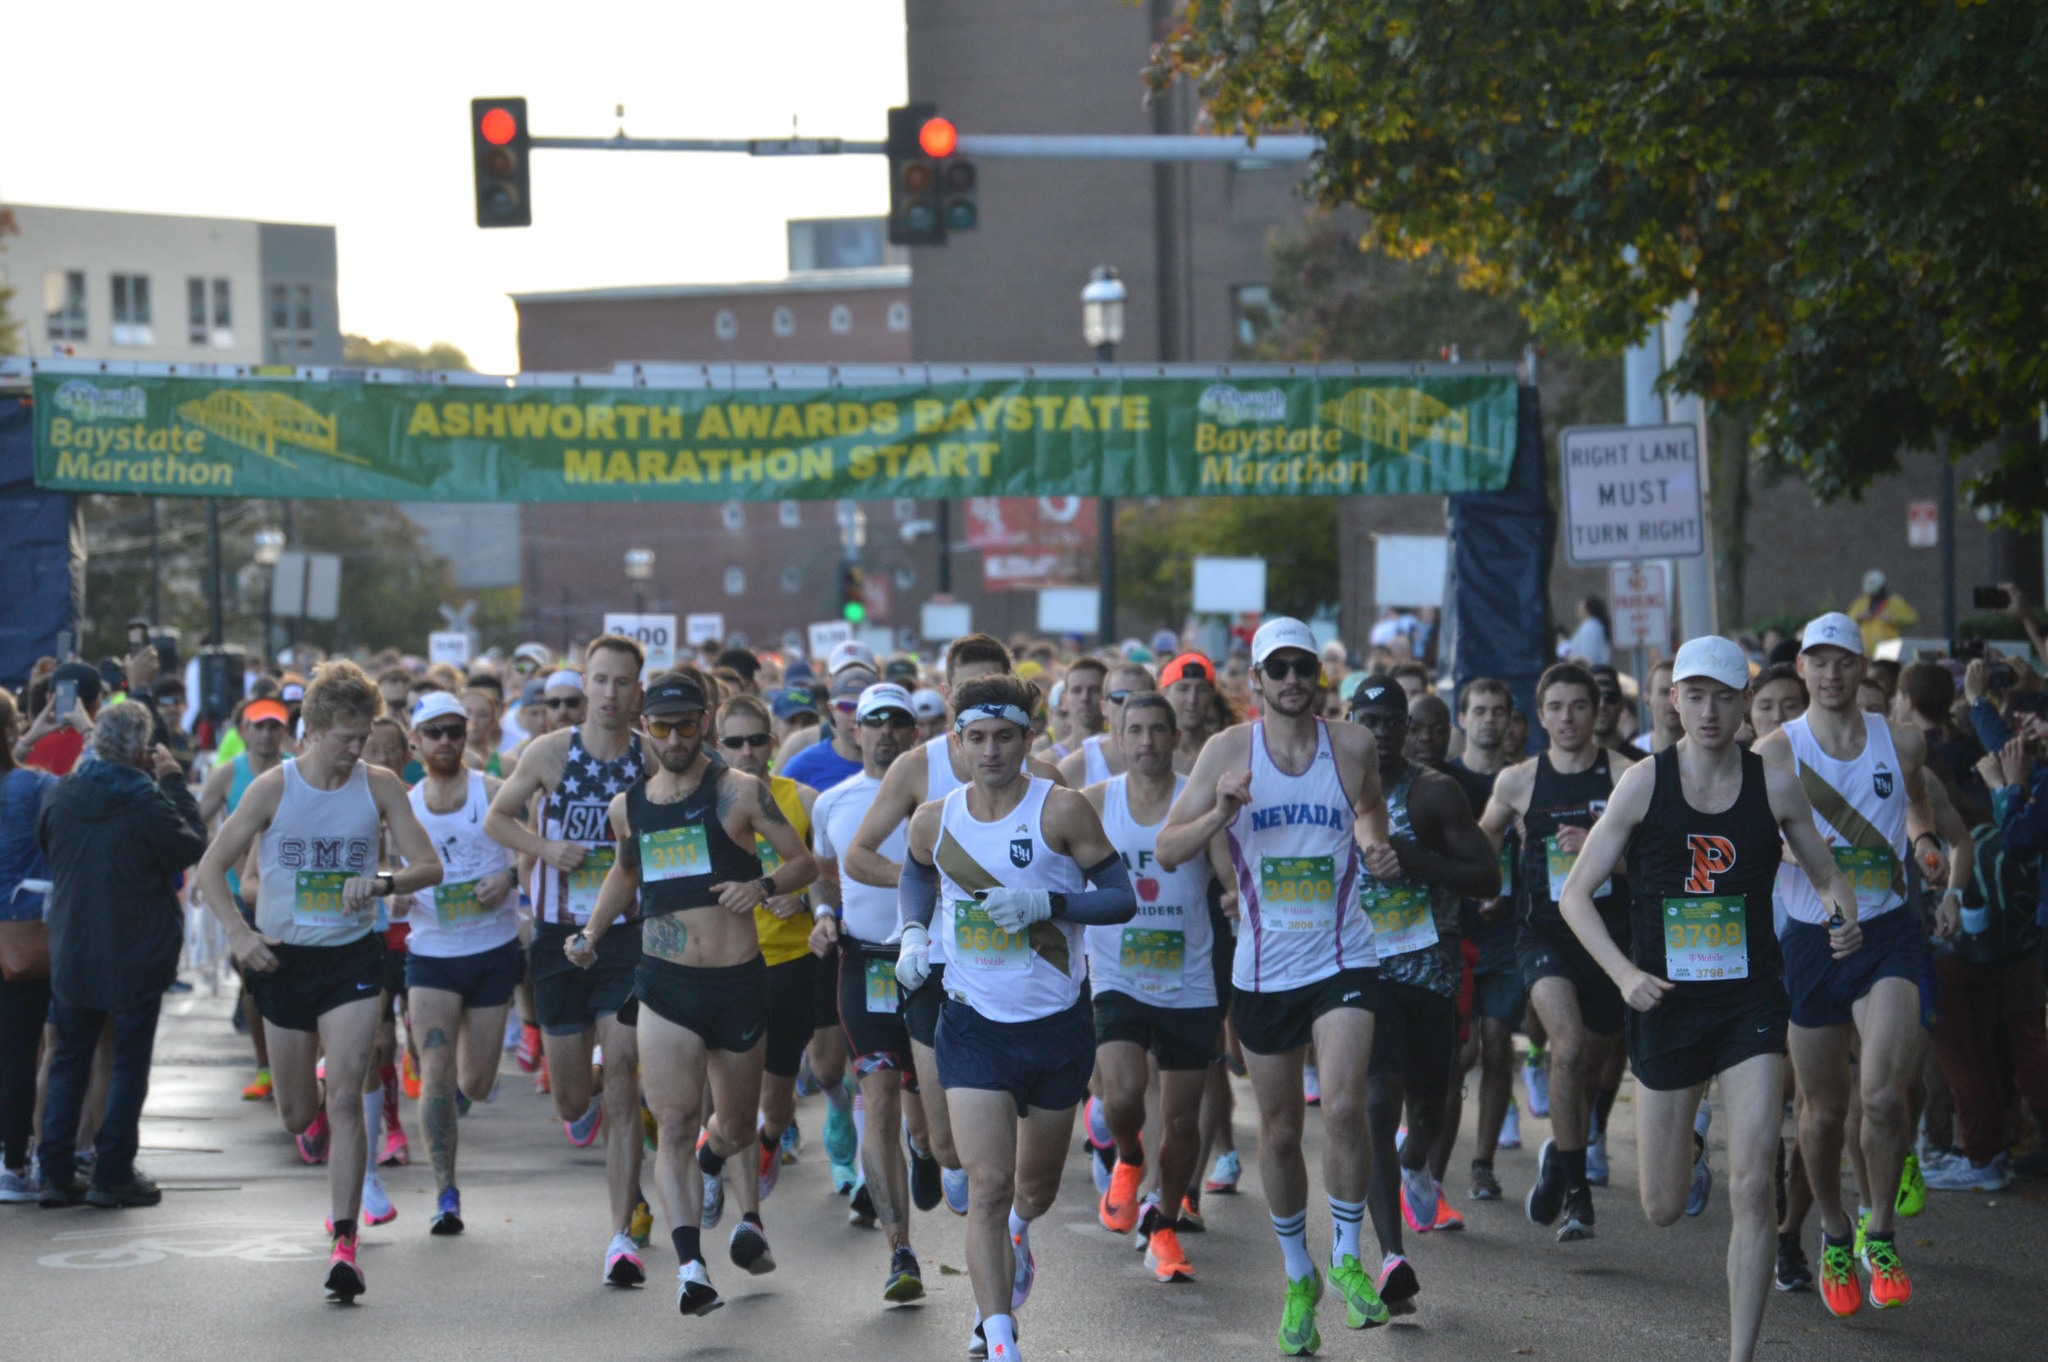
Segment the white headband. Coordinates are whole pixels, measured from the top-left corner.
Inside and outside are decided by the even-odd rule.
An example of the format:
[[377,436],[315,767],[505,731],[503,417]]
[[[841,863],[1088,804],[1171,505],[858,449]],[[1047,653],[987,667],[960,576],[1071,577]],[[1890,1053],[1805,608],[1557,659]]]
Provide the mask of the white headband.
[[571,670],[563,669],[555,672],[547,678],[544,689],[552,689],[558,687],[567,687],[579,694],[585,694],[584,678],[578,673]]
[[955,732],[963,732],[970,723],[983,719],[997,719],[1013,723],[1028,732],[1031,727],[1030,718],[1023,710],[1013,705],[982,704],[963,709],[955,719]]

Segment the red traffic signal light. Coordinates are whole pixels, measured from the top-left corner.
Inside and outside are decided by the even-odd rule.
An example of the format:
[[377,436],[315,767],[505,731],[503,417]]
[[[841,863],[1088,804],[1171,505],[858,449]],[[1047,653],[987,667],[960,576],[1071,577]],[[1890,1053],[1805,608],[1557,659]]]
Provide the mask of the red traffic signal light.
[[512,142],[519,134],[519,120],[507,109],[501,106],[492,106],[485,111],[479,121],[479,131],[484,140],[491,145],[502,147]]
[[925,154],[934,158],[942,158],[952,155],[958,144],[958,134],[955,125],[948,119],[941,117],[933,117],[924,121],[918,132],[918,145]]
[[472,99],[471,120],[477,225],[481,228],[520,227],[531,226],[530,167],[526,101],[522,98]]

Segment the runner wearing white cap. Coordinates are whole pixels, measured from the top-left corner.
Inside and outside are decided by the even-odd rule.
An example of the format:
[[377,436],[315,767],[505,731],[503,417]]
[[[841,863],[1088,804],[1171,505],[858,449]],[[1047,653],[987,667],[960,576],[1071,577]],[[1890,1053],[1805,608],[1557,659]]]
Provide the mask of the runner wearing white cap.
[[828,678],[836,678],[839,673],[849,667],[859,667],[871,672],[879,671],[873,651],[866,644],[853,640],[847,640],[836,645],[829,654],[826,669]]
[[1165,871],[1201,858],[1220,837],[1235,870],[1242,923],[1235,947],[1233,1015],[1260,1109],[1262,1178],[1286,1268],[1287,1288],[1278,1346],[1291,1357],[1321,1346],[1313,1315],[1324,1285],[1305,1244],[1307,1173],[1301,1150],[1303,1057],[1311,1039],[1317,1050],[1325,1131],[1324,1180],[1336,1232],[1328,1278],[1344,1295],[1347,1325],[1355,1329],[1386,1322],[1389,1313],[1360,1261],[1360,1234],[1372,1164],[1366,1117],[1367,1075],[1373,1042],[1377,956],[1373,927],[1357,900],[1360,869],[1386,881],[1400,874],[1380,785],[1376,742],[1364,727],[1316,717],[1322,671],[1316,641],[1305,623],[1283,616],[1265,622],[1253,637],[1252,656],[1264,717],[1256,723],[1224,730],[1204,747],[1157,840],[1156,857]]
[[[1566,923],[1625,997],[1629,1052],[1638,1083],[1640,1193],[1646,1216],[1659,1227],[1674,1224],[1684,1212],[1694,1159],[1692,1127],[1708,1082],[1719,1077],[1730,1145],[1732,1222],[1727,1260],[1731,1360],[1753,1357],[1771,1281],[1775,1243],[1772,1170],[1782,1109],[1788,1003],[1770,899],[1785,843],[1848,921],[1833,933],[1832,950],[1844,954],[1855,948],[1854,895],[1815,829],[1812,807],[1794,774],[1742,750],[1734,738],[1745,717],[1750,672],[1740,647],[1711,635],[1687,642],[1675,657],[1671,695],[1685,733],[1679,742],[1624,773],[1578,854],[1559,901]],[[1624,952],[1595,903],[1594,893],[1626,861],[1632,946]]]
[[910,693],[921,739],[927,741],[944,735],[948,718],[948,712],[945,697],[940,691],[928,688],[920,688]]
[[[1878,1309],[1907,1304],[1913,1289],[1893,1243],[1895,1204],[1905,1157],[1912,1141],[1905,1087],[1919,1071],[1926,1039],[1920,1023],[1919,981],[1926,949],[1921,919],[1902,893],[1905,860],[1925,847],[1922,870],[1930,884],[1946,884],[1936,911],[1936,935],[1953,936],[1960,919],[1959,885],[1970,882],[1975,849],[1961,818],[1945,805],[1938,812],[1926,789],[1926,736],[1917,728],[1858,710],[1857,693],[1865,674],[1864,633],[1850,616],[1836,612],[1817,617],[1803,630],[1798,667],[1810,693],[1811,707],[1755,746],[1762,760],[1798,778],[1812,804],[1814,823],[1855,892],[1841,927],[1831,927],[1830,909],[1811,884],[1789,875],[1783,884],[1785,975],[1791,997],[1790,1050],[1801,1093],[1800,1145],[1824,1231],[1818,1284],[1825,1303],[1837,1317],[1856,1312],[1861,1300],[1856,1260],[1870,1272],[1869,1300]],[[1863,1110],[1860,1142],[1867,1170],[1870,1211],[1862,1246],[1842,1204],[1839,1180],[1826,1171],[1839,1168],[1851,1077],[1851,1038],[1862,1040],[1857,1074]]]

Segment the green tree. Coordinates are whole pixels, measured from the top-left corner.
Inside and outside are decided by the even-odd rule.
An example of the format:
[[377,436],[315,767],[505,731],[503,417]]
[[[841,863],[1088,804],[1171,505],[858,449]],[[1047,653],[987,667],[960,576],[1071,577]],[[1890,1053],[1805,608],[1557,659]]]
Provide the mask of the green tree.
[[373,340],[356,334],[345,334],[343,338],[343,359],[345,364],[353,366],[418,370],[471,371],[472,366],[465,352],[451,343],[436,341],[423,348],[407,342],[391,340]]
[[[12,308],[17,292],[7,280],[4,266],[0,266],[0,356],[20,354],[22,327],[21,322],[12,316]],[[0,204],[0,255],[5,255],[6,237],[19,234],[19,227],[11,212],[4,204]]]
[[1718,5],[1601,0],[1563,7],[1548,0],[1190,0],[1155,64],[1155,83],[1192,78],[1222,127],[1309,130],[1324,143],[1310,179],[1321,201],[1365,209],[1371,236],[1396,256],[1439,251],[1471,282],[1516,299],[1543,331],[1609,354],[1634,341],[1672,303],[1696,295],[1698,312],[1672,381],[1749,421],[1758,453],[1826,499],[1853,496],[1944,433],[1956,453],[1995,440],[2000,458],[1973,495],[2016,519],[2048,508],[2048,468],[2035,422],[2048,386],[2048,235],[2038,229],[2048,185],[2047,19],[2039,6],[1966,0],[1729,0]]
[[1268,556],[1268,612],[1308,618],[1335,608],[1340,587],[1337,499],[1257,497],[1120,502],[1117,527],[1119,616],[1127,628],[1135,615],[1146,629],[1178,626],[1188,613],[1193,558],[1206,555],[1242,556],[1248,545],[1278,546]]

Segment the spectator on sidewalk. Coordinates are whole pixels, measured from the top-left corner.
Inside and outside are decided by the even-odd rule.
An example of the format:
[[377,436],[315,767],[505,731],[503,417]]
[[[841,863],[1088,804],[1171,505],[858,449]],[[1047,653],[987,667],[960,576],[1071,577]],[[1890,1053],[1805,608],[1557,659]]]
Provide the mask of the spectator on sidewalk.
[[[51,994],[47,974],[42,978],[0,979],[0,1155],[0,1203],[33,1201],[38,1192],[29,1157],[36,1100],[40,1045]],[[37,924],[6,930],[39,933],[44,899],[42,890],[25,888],[25,883],[47,881],[50,871],[35,836],[37,816],[45,794],[57,779],[47,773],[19,765],[14,758],[15,742],[23,725],[11,695],[0,688],[0,923]]]
[[1917,611],[1904,597],[1889,591],[1885,572],[1874,567],[1863,576],[1863,594],[1850,603],[1847,612],[1858,625],[1863,637],[1866,657],[1875,657],[1878,643],[1898,638],[1920,621]]
[[[83,663],[71,662],[52,671],[46,687],[35,693],[43,700],[35,719],[11,749],[20,763],[61,777],[69,773],[82,754],[101,706],[103,687],[98,669]],[[77,697],[68,712],[57,712],[56,697],[68,682]]]
[[[185,919],[175,888],[178,874],[198,862],[206,847],[205,827],[175,756],[150,742],[155,717],[144,705],[124,704],[102,712],[94,732],[93,755],[48,792],[37,823],[38,839],[52,869],[48,911],[55,1048],[48,1078],[39,1157],[42,1205],[64,1206],[83,1199],[102,1207],[156,1204],[162,1194],[134,1165],[162,995],[175,981]],[[113,1025],[113,1067],[89,1190],[75,1185],[75,1140],[96,1044],[110,1017]]]

